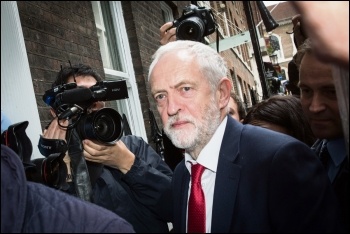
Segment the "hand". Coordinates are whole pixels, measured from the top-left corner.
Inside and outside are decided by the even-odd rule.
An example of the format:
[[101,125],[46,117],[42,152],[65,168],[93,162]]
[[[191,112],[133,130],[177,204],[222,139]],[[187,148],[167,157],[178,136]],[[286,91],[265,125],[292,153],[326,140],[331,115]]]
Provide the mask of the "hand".
[[89,140],[85,139],[83,140],[84,154],[85,158],[89,161],[103,164],[120,170],[124,174],[128,172],[131,168],[133,164],[135,159],[135,155],[130,151],[122,141],[118,141],[113,145],[102,145],[96,142]]
[[315,1],[292,1],[293,4],[302,16],[303,20],[303,27],[305,31],[307,31],[308,36],[311,40],[316,50],[315,51],[319,58],[325,62],[336,63],[348,69],[349,63],[349,9],[349,1],[325,1],[321,2]]
[[307,36],[303,27],[302,26],[302,19],[300,14],[296,15],[292,18],[293,28],[294,37],[296,48],[299,49],[300,45],[302,45],[306,39],[307,37]]
[[[43,135],[44,138],[51,139],[61,139],[65,141],[66,141],[66,128],[62,128],[65,127],[67,127],[69,122],[68,120],[59,120],[60,125],[58,124],[57,117],[55,117],[48,127],[48,128],[44,130]],[[62,126],[64,127],[61,127]]]
[[[57,117],[55,117],[48,127],[48,128],[44,130],[43,137],[49,139],[60,139],[65,141],[66,143],[66,128],[62,128],[68,126],[69,122],[68,120],[59,120],[60,124],[61,125],[58,124]],[[71,172],[70,159],[69,155],[66,153],[65,157],[63,159],[67,167],[67,174],[69,175],[73,174]],[[71,182],[72,180],[72,178],[67,178],[67,182]]]
[[298,14],[294,16],[293,15],[292,20],[293,26],[295,26],[299,23],[301,22],[301,16],[302,15]]
[[173,22],[168,22],[161,26],[160,31],[160,44],[163,45],[167,44],[168,42],[175,41],[176,39],[176,28],[170,28],[173,26]]

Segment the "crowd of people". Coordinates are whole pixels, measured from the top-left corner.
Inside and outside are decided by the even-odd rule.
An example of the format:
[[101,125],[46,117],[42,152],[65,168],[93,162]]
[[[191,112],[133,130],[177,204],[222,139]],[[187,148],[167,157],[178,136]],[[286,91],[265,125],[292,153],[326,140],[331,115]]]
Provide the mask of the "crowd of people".
[[[44,159],[32,161],[39,165],[33,173],[37,176],[28,177],[19,156],[4,142],[1,147],[1,232],[124,232],[162,233],[171,232],[267,232],[271,233],[292,232],[298,233],[313,232],[349,232],[349,158],[347,150],[348,140],[344,134],[333,68],[334,64],[348,70],[348,51],[329,41],[325,30],[330,24],[320,25],[309,8],[314,5],[321,15],[326,9],[310,2],[293,2],[301,14],[294,18],[295,32],[301,31],[299,22],[303,21],[303,38],[295,38],[298,44],[297,70],[297,82],[293,83],[297,93],[289,96],[273,96],[256,104],[247,111],[239,97],[232,90],[232,82],[228,74],[225,61],[216,51],[200,42],[176,40],[176,30],[169,21],[160,27],[161,45],[153,56],[148,75],[150,91],[162,121],[164,139],[179,155],[171,167],[141,138],[133,135],[123,136],[113,144],[104,144],[90,139],[81,139],[75,128],[68,128],[74,119],[60,119],[56,109],[51,109],[52,120],[41,135],[40,142],[53,142],[61,147],[54,148]],[[62,68],[52,86],[75,83],[80,87],[90,88],[102,79],[89,65],[77,64]],[[46,184],[42,177],[43,164],[57,162],[64,173],[54,175],[60,185]],[[340,10],[339,15],[348,15],[348,7],[344,11],[344,3],[337,3],[327,10],[336,16],[335,10]],[[2,110],[1,123],[1,133],[5,134],[11,123]],[[105,108],[104,102],[94,102],[86,111],[91,112]],[[341,33],[340,39],[348,45],[348,34]]]

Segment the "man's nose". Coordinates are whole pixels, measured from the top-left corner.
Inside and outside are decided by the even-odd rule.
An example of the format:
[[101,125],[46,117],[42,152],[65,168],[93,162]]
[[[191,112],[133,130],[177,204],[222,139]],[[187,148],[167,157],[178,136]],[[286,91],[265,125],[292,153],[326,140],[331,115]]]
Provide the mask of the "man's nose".
[[173,95],[168,95],[167,106],[167,112],[169,116],[172,116],[177,114],[181,109],[181,105],[179,100]]
[[313,112],[319,112],[325,110],[325,106],[324,104],[322,95],[318,94],[320,93],[315,93],[312,98],[309,108],[310,111]]

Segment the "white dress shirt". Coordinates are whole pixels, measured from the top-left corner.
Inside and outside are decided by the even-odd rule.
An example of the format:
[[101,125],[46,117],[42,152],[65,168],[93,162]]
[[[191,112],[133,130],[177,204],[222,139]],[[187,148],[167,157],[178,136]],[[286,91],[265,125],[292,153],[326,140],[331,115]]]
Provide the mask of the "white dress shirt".
[[[191,168],[192,164],[200,164],[206,168],[202,175],[201,179],[201,183],[205,198],[206,208],[206,232],[211,233],[212,210],[216,175],[217,168],[219,155],[223,137],[227,122],[227,115],[223,120],[206,146],[202,150],[199,155],[196,162],[188,153],[185,152],[185,164],[190,174],[191,174]],[[190,181],[188,193],[188,199],[189,199],[191,188],[191,181]],[[187,229],[187,218],[186,219],[186,231]],[[188,212],[188,204],[187,206],[187,214]]]

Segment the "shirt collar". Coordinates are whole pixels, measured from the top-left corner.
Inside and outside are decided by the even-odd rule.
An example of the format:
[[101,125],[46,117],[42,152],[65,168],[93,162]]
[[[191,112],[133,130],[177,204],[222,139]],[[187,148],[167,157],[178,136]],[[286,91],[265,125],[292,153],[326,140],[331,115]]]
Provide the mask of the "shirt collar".
[[327,147],[327,149],[331,157],[331,158],[337,168],[341,163],[342,163],[346,156],[345,142],[344,138],[338,138],[336,139],[328,140]]
[[227,116],[226,116],[221,123],[208,143],[202,150],[198,156],[197,161],[193,160],[191,156],[187,153],[185,151],[185,160],[187,169],[191,172],[191,164],[195,164],[198,163],[205,167],[206,168],[214,172],[216,172],[221,145],[227,122]]

